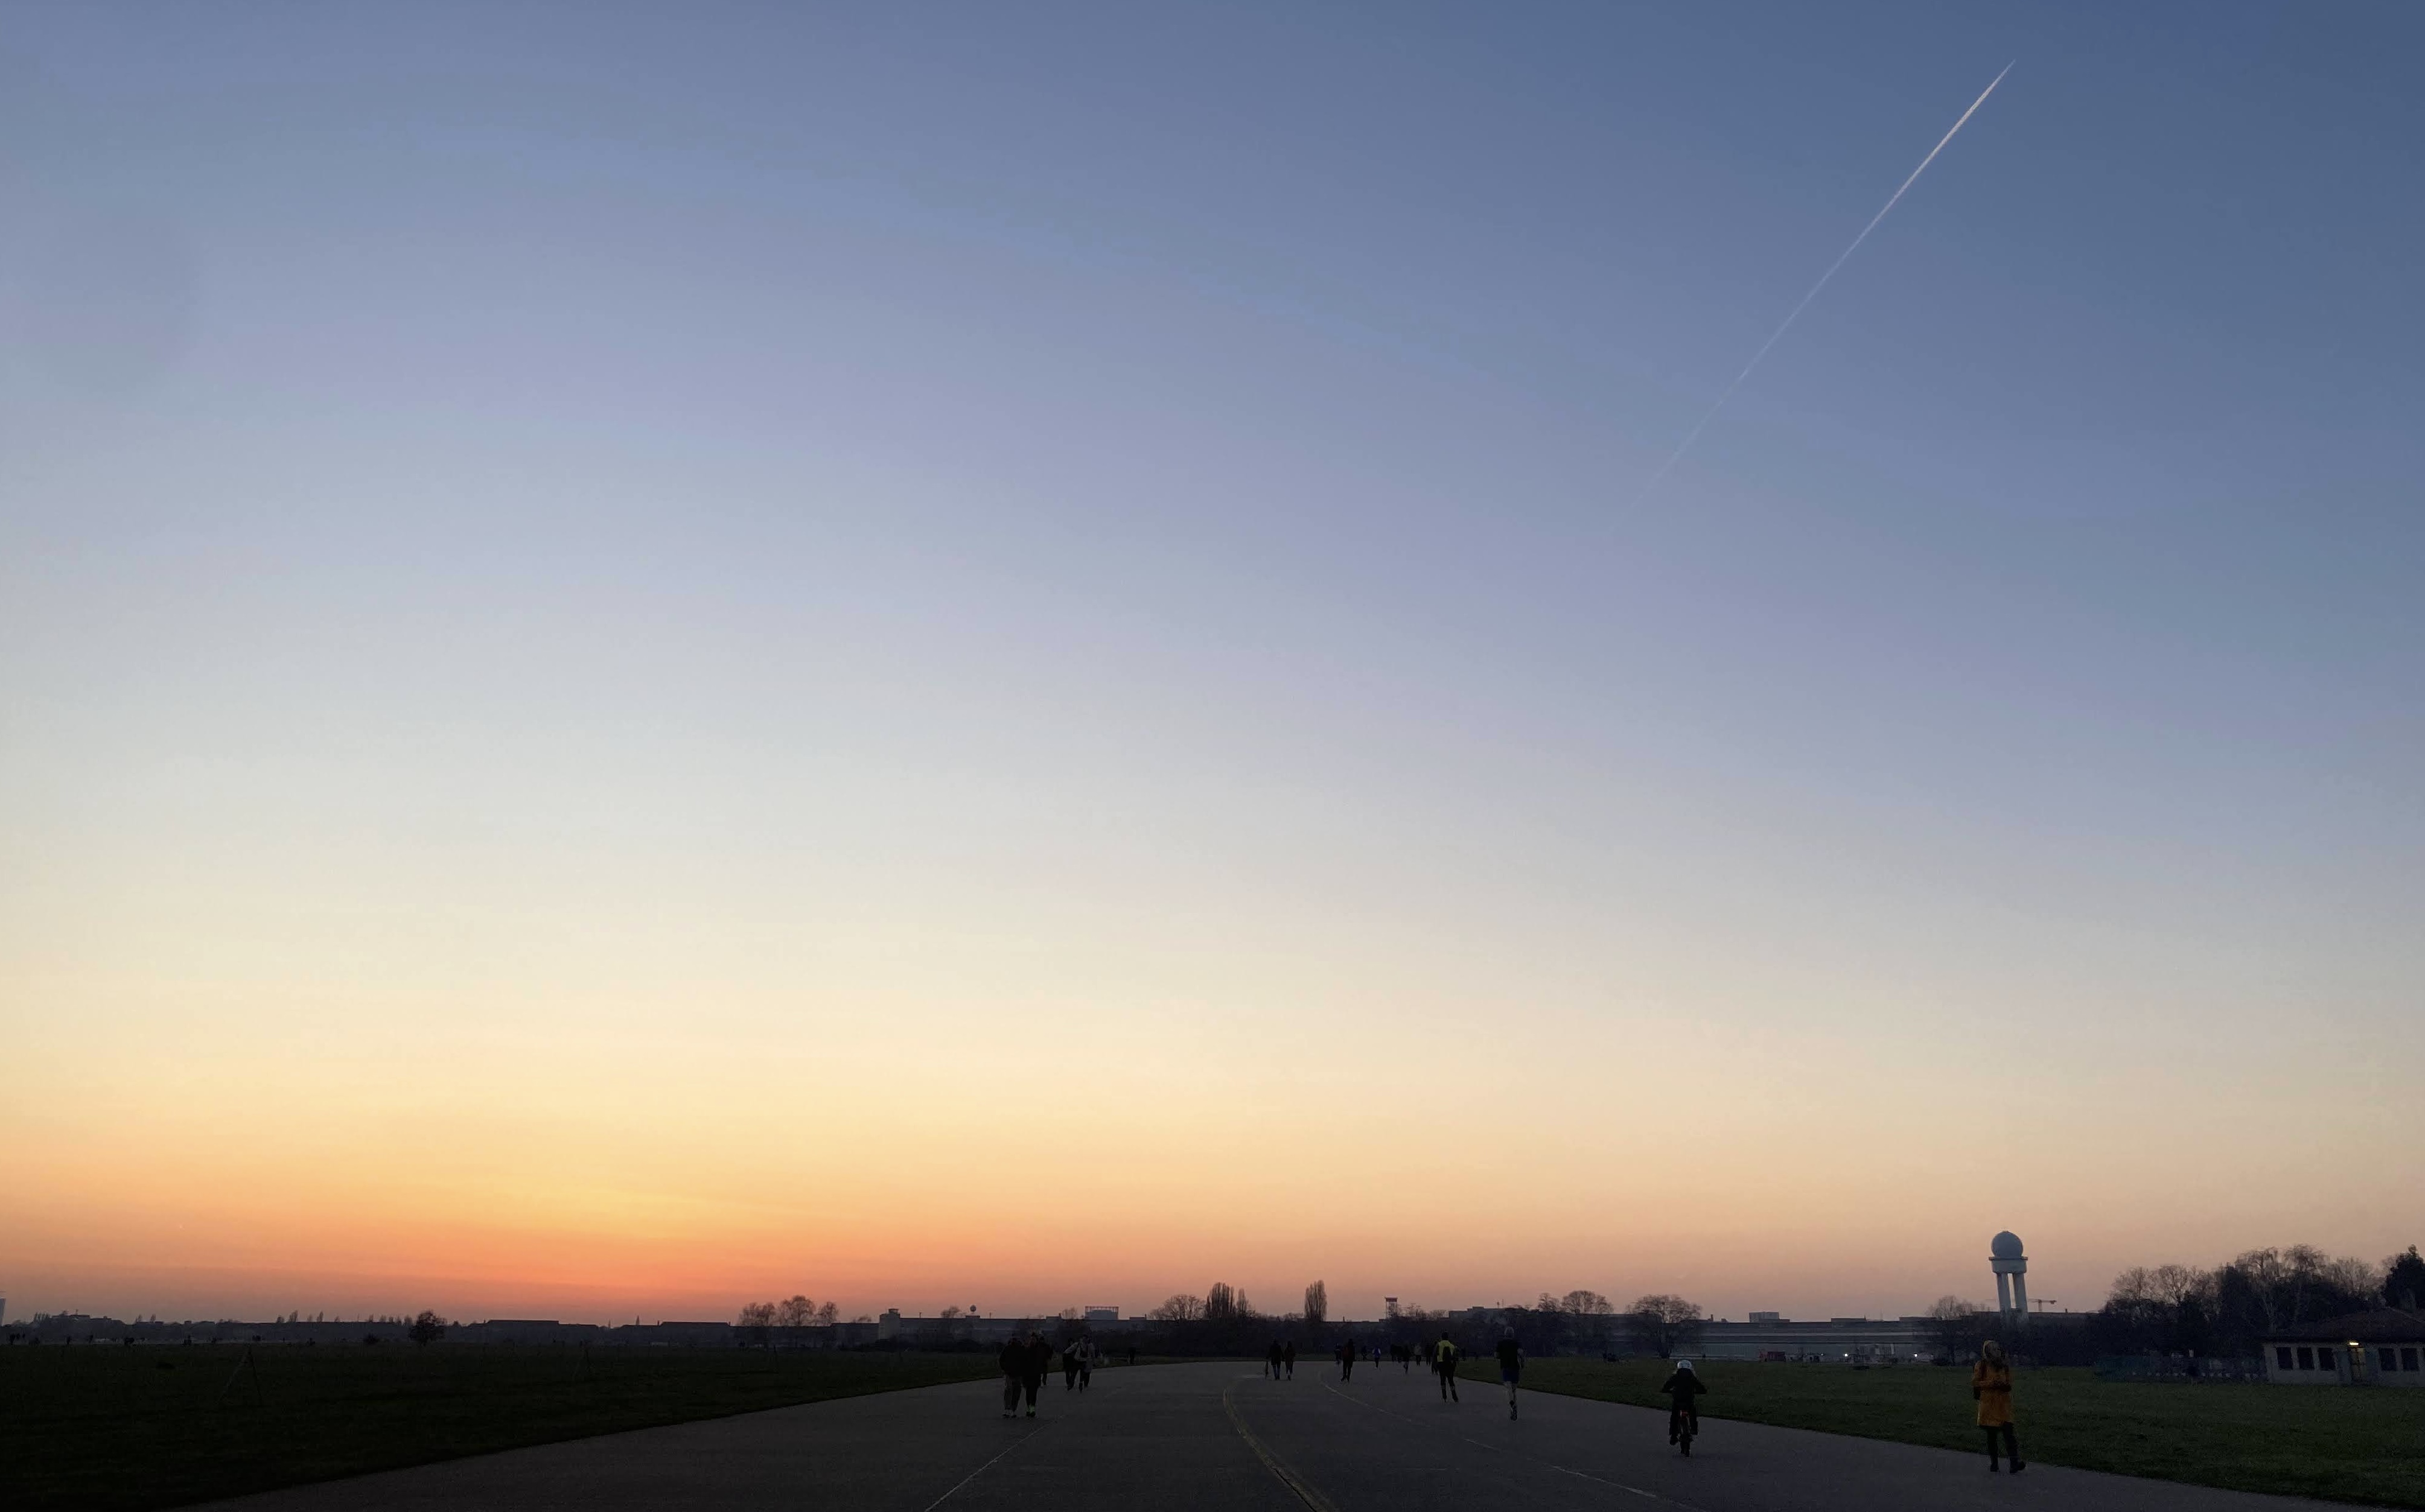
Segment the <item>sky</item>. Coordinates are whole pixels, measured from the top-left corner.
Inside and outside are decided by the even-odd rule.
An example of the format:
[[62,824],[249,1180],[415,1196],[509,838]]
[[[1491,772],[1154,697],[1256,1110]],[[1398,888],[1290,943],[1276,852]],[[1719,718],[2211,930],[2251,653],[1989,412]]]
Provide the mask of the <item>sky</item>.
[[[58,6],[13,3],[0,24],[0,1264],[8,1312],[713,1317],[798,1291],[855,1313],[1147,1305],[1225,1280],[1277,1312],[1319,1276],[1343,1315],[1591,1289],[1823,1318],[1990,1296],[1989,1235],[2025,1236],[2033,1296],[2093,1307],[2118,1269],[2303,1241],[2371,1259],[2423,1239],[2425,902],[2425,329],[2419,9],[2402,5]],[[2013,72],[1670,471],[1650,481],[1731,378],[1982,88]]]

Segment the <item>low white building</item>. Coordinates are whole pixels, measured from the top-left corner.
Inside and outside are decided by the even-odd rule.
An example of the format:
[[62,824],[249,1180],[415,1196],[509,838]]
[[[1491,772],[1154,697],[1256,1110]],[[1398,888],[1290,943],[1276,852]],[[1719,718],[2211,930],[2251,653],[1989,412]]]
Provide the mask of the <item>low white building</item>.
[[2400,1310],[2385,1308],[2330,1318],[2282,1332],[2265,1339],[2262,1350],[2269,1382],[2297,1385],[2374,1385],[2399,1387],[2425,1387],[2425,1317]]

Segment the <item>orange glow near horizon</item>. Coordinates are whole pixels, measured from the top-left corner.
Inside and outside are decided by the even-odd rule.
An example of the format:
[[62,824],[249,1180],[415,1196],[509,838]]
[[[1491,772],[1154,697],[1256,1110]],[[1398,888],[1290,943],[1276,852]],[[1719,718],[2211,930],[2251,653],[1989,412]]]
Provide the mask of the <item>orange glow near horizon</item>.
[[[595,1005],[581,1034],[552,1011],[476,1013],[451,1000],[409,1032],[366,1011],[228,1025],[161,1017],[142,1049],[80,1066],[60,1035],[45,1052],[56,1071],[18,1091],[6,1128],[23,1161],[0,1252],[11,1309],[227,1315],[439,1309],[452,1316],[728,1317],[744,1300],[804,1291],[852,1314],[963,1305],[1014,1313],[1111,1301],[1131,1312],[1224,1279],[1276,1313],[1321,1276],[1342,1314],[1373,1315],[1384,1294],[1429,1307],[1526,1300],[1538,1291],[1685,1292],[1724,1315],[1760,1306],[1817,1315],[1918,1311],[1942,1292],[1985,1296],[1985,1237],[2009,1225],[2030,1241],[2036,1295],[2092,1304],[2113,1270],[2153,1259],[2215,1260],[2243,1246],[2334,1233],[2335,1197],[2255,1143],[2217,1165],[2212,1130],[2192,1141],[2160,1112],[2038,1087],[2012,1154],[1983,1170],[1974,1140],[2008,1118],[1996,1077],[1834,1048],[1821,1033],[1746,1035],[1717,1018],[1673,1012],[1566,1017],[1553,1056],[1537,1058],[1479,1024],[1350,998],[1302,1010],[1331,1037],[1289,1040],[1301,1010],[1180,1013],[1107,1051],[1086,1048],[1100,1012],[1029,1006],[998,1014],[928,1004],[828,1020],[806,1048],[779,1014],[634,1000]],[[2244,1198],[2271,1185],[2277,1218],[2253,1222]]]

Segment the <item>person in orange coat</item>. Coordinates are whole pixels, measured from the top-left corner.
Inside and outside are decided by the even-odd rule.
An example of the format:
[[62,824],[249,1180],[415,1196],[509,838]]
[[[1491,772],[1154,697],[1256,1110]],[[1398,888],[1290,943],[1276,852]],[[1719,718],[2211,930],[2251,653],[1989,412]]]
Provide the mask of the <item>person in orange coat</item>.
[[2018,1454],[2012,1405],[2012,1372],[2000,1344],[1989,1339],[1982,1343],[1980,1358],[1972,1372],[1972,1392],[1977,1403],[1977,1422],[1986,1435],[1991,1472],[1999,1472],[1998,1436],[2000,1429],[2004,1456],[2010,1459],[2013,1473],[2018,1473],[2026,1468]]

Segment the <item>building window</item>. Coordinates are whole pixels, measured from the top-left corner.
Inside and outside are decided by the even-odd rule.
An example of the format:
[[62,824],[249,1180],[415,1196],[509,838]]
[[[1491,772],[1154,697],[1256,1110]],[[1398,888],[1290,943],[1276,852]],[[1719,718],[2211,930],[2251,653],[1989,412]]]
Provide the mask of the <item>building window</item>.
[[2318,1348],[2317,1353],[2317,1368],[2321,1371],[2332,1371],[2337,1369],[2335,1352],[2332,1348]]
[[2276,1367],[2286,1371],[2294,1369],[2291,1346],[2276,1346]]
[[2397,1370],[2396,1352],[2393,1348],[2386,1346],[2379,1349],[2381,1371],[2388,1373]]
[[2401,1371],[2406,1372],[2415,1372],[2419,1369],[2418,1351],[2416,1347],[2403,1347],[2401,1352]]
[[2297,1369],[2304,1371],[2314,1369],[2314,1350],[2308,1346],[2300,1346],[2297,1350]]

